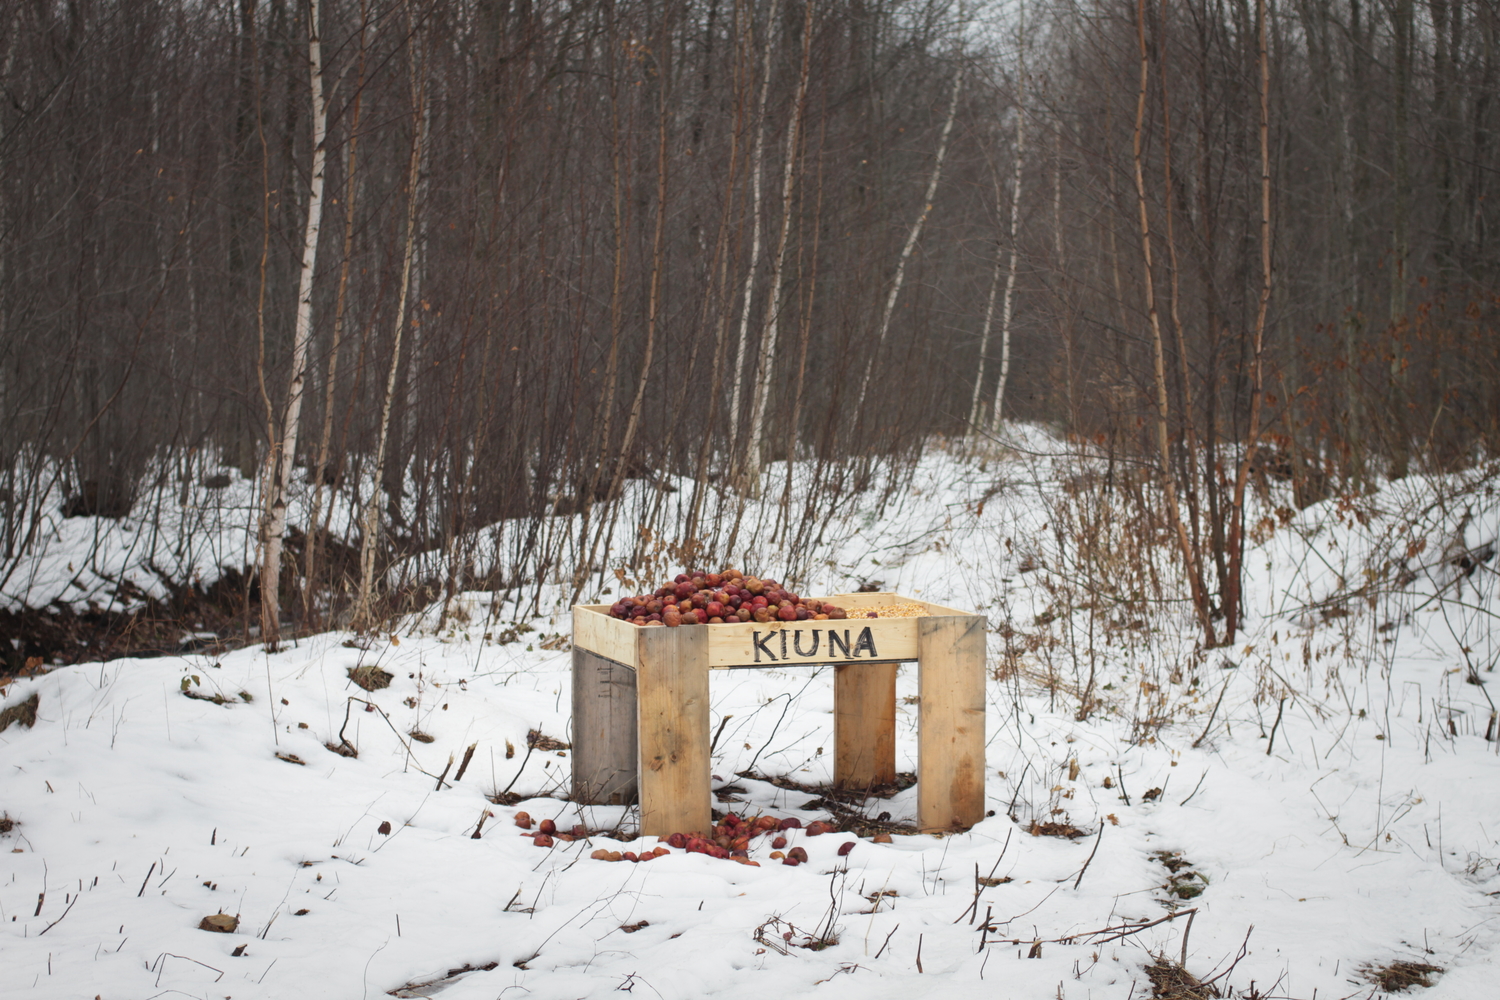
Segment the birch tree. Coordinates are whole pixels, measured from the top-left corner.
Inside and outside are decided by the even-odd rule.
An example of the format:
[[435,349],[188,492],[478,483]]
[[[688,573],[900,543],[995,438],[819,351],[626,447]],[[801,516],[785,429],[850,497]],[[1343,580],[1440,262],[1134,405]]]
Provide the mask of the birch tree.
[[357,194],[356,171],[360,121],[366,76],[366,47],[369,22],[367,0],[361,0],[357,81],[352,103],[344,163],[345,182],[343,242],[333,328],[326,377],[323,419],[317,456],[312,469],[313,493],[310,509],[304,564],[303,614],[310,619],[315,613],[313,594],[317,551],[323,532],[321,521],[325,481],[331,452],[335,395],[341,344],[347,313],[347,298],[353,257],[354,215]]
[[750,174],[752,190],[752,226],[750,256],[747,264],[735,368],[731,394],[729,439],[732,448],[738,442],[741,404],[749,346],[749,338],[755,278],[758,270],[761,247],[762,203],[762,185],[761,181],[767,106],[771,80],[772,58],[779,34],[779,0],[773,0],[769,16],[756,123],[756,134],[751,151]]
[[787,133],[782,182],[782,210],[777,245],[772,260],[772,272],[765,312],[760,350],[757,355],[756,374],[750,420],[750,436],[744,452],[743,478],[746,486],[758,493],[766,408],[772,373],[779,346],[780,312],[788,242],[791,229],[797,161],[806,103],[812,37],[816,4],[810,1],[806,4],[801,68]]
[[[1008,264],[1002,310],[1000,373],[993,404],[990,427],[991,433],[999,433],[1003,400],[1009,371],[1011,319],[1019,253],[1018,240],[1019,218],[1022,190],[1024,157],[1026,149],[1025,60],[1023,48],[1020,65],[1016,111],[1016,139],[1013,160],[1012,192],[1008,233]],[[980,400],[996,298],[1001,271],[1001,255],[997,252],[987,303],[980,344],[979,361],[970,407],[969,428],[977,428],[980,420]],[[997,178],[995,185],[997,208],[1000,201],[1001,189]]]
[[273,442],[266,459],[263,491],[264,507],[261,517],[261,633],[268,650],[276,650],[280,639],[280,573],[287,516],[287,495],[291,471],[295,459],[306,378],[308,348],[312,330],[312,292],[322,220],[326,151],[327,105],[324,94],[324,71],[320,33],[320,0],[309,0],[307,53],[312,111],[313,142],[309,192],[302,248],[290,381],[279,442]]
[[932,171],[921,207],[899,255],[896,269],[887,298],[877,336],[869,352],[854,411],[856,417],[862,412],[874,369],[875,358],[880,354],[888,334],[892,318],[903,280],[906,266],[930,212],[939,182],[948,142],[956,115],[964,74],[964,68],[961,63],[955,73],[947,115],[941,133]]

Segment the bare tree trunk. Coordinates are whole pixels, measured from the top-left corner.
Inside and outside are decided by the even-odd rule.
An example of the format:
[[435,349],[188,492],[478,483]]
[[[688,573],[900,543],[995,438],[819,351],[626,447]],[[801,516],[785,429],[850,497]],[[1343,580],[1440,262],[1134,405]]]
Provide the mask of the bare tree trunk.
[[[1013,192],[1009,233],[1009,262],[1001,318],[1001,346],[1000,371],[991,413],[991,432],[997,434],[1002,426],[1004,396],[1010,365],[1011,324],[1013,313],[1014,292],[1018,265],[1018,234],[1020,203],[1022,198],[1023,166],[1026,147],[1025,70],[1024,36],[1021,40],[1022,54],[1019,64],[1019,79],[1017,110],[1017,132],[1013,174]],[[1024,19],[1024,5],[1021,13]]]
[[[740,28],[741,6],[737,2],[734,14],[735,39],[734,84],[734,123],[731,129],[722,210],[715,244],[713,273],[710,294],[705,297],[704,322],[706,327],[711,309],[715,316],[715,332],[710,394],[710,424],[717,422],[720,413],[724,363],[732,299],[728,291],[729,240],[733,216],[740,158],[739,146],[745,113],[746,68],[750,60],[743,54],[753,47],[744,40]],[[707,471],[714,439],[712,434],[703,434],[699,443],[694,479],[694,487],[685,528],[687,539],[698,539],[703,502],[709,487]]]
[[1155,388],[1155,418],[1160,484],[1166,500],[1171,525],[1177,535],[1192,593],[1194,607],[1204,632],[1206,646],[1213,647],[1216,642],[1209,606],[1196,552],[1181,515],[1172,468],[1168,426],[1169,406],[1162,331],[1155,295],[1152,244],[1143,168],[1143,135],[1150,62],[1145,30],[1145,0],[1137,0],[1136,22],[1140,72],[1136,116],[1133,131],[1133,161],[1142,251],[1144,292],[1153,352],[1153,372]]
[[[996,250],[980,338],[977,369],[971,399],[968,424],[970,434],[979,430],[981,415],[981,398],[986,366],[988,347],[999,289],[1004,268],[1003,263],[1004,258],[996,240]],[[1003,196],[998,174],[994,179],[995,199],[998,211]]]
[[661,86],[658,130],[657,209],[653,235],[652,260],[648,294],[646,336],[640,374],[630,408],[607,499],[613,501],[617,496],[630,460],[630,456],[640,424],[659,332],[662,292],[665,263],[665,234],[668,202],[669,126],[672,118],[668,98],[669,76],[664,72],[661,79]]
[[752,229],[750,257],[747,265],[735,369],[731,390],[729,441],[732,450],[738,445],[741,402],[749,344],[750,321],[752,313],[754,284],[759,262],[761,245],[762,197],[761,180],[767,105],[771,80],[773,55],[779,35],[779,0],[773,0],[769,15],[756,124],[756,136],[752,145],[750,171],[752,190]]
[[930,212],[940,178],[949,138],[955,120],[965,69],[961,62],[955,73],[948,112],[941,133],[933,169],[919,213],[910,230],[898,258],[898,262],[884,309],[881,323],[875,342],[870,349],[859,392],[853,412],[857,420],[863,408],[873,373],[875,359],[880,353],[886,339],[904,276],[905,268]]
[[1252,343],[1251,402],[1247,441],[1237,473],[1231,516],[1229,547],[1230,566],[1224,598],[1226,642],[1233,642],[1241,617],[1241,584],[1243,559],[1246,485],[1257,448],[1260,430],[1260,416],[1263,399],[1263,355],[1264,331],[1272,288],[1271,201],[1271,183],[1269,145],[1269,79],[1265,0],[1256,0],[1257,53],[1259,92],[1259,136],[1261,175],[1260,251],[1261,283]]
[[326,155],[327,109],[323,91],[323,67],[319,24],[320,0],[309,0],[308,57],[313,123],[313,145],[309,195],[303,241],[290,382],[280,442],[274,442],[267,457],[261,528],[262,559],[261,576],[261,635],[268,651],[277,649],[280,638],[280,611],[279,596],[282,549],[287,517],[286,504],[290,476],[295,458],[306,377],[308,347],[312,329],[312,290],[322,218]]
[[1410,345],[1406,322],[1409,243],[1410,168],[1409,163],[1409,122],[1413,37],[1413,17],[1412,0],[1395,0],[1392,11],[1394,58],[1394,145],[1392,245],[1393,259],[1389,265],[1390,281],[1389,312],[1392,341],[1389,356],[1389,382],[1392,399],[1392,478],[1405,477],[1410,461],[1411,435],[1408,425],[1407,361]]
[[417,207],[419,184],[426,143],[424,106],[426,97],[425,66],[418,67],[421,57],[419,38],[414,28],[411,39],[410,86],[413,100],[412,123],[412,141],[407,181],[407,205],[401,282],[397,305],[391,358],[383,398],[376,455],[371,480],[371,493],[363,509],[361,520],[360,583],[350,627],[357,631],[365,631],[373,627],[374,571],[381,525],[379,504],[384,478],[386,454],[404,331],[408,321],[407,306],[417,234]]
[[[1163,129],[1163,190],[1169,274],[1169,314],[1175,338],[1181,399],[1181,418],[1183,437],[1180,449],[1183,482],[1192,547],[1199,555],[1199,570],[1203,571],[1199,483],[1199,470],[1202,459],[1199,449],[1186,335],[1181,315],[1181,290],[1179,258],[1177,249],[1174,205],[1177,198],[1177,186],[1173,173],[1174,137],[1171,113],[1171,94],[1164,55],[1158,63]],[[1162,0],[1160,30],[1164,37],[1169,14],[1166,0]],[[1168,45],[1163,37],[1158,50],[1165,54]]]
[[771,283],[766,306],[760,349],[757,353],[756,376],[750,423],[750,432],[743,459],[742,474],[745,487],[758,495],[764,431],[764,420],[771,379],[779,346],[779,327],[782,291],[787,247],[791,229],[796,175],[795,167],[800,145],[810,69],[810,58],[816,3],[810,0],[806,4],[801,68],[788,129],[783,173],[781,226],[772,265]]
[[344,232],[334,321],[326,378],[323,419],[318,454],[312,470],[313,493],[307,530],[304,566],[303,615],[311,622],[317,617],[314,597],[316,558],[323,531],[321,520],[325,482],[331,450],[335,393],[342,336],[347,314],[347,296],[353,256],[354,218],[357,190],[356,178],[357,152],[363,93],[366,80],[365,66],[368,11],[366,0],[361,0],[357,86],[352,101],[345,160]]

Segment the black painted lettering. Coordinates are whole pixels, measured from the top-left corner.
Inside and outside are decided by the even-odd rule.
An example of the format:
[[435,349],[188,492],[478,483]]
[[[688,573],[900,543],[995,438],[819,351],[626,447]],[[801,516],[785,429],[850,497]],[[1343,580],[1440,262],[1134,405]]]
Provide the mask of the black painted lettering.
[[761,637],[761,633],[757,631],[752,631],[752,644],[755,651],[755,662],[761,662],[761,654],[763,651],[771,661],[776,662],[777,658],[770,648],[765,645],[765,641]]
[[878,656],[875,645],[871,628],[867,626],[861,632],[853,651],[852,655],[857,657],[861,650],[867,650],[872,658]]
[[801,638],[804,632],[800,629],[794,633],[794,649],[797,655],[804,657],[811,657],[816,655],[819,647],[820,639],[820,630],[812,630],[812,649],[804,651],[802,647]]
[[829,646],[828,651],[830,656],[834,655],[836,646],[840,651],[839,655],[845,658],[850,657],[850,639],[849,630],[845,628],[841,638],[837,631],[829,629]]
[[785,628],[780,631],[780,644],[781,658],[784,660],[788,658],[787,639],[787,634]]

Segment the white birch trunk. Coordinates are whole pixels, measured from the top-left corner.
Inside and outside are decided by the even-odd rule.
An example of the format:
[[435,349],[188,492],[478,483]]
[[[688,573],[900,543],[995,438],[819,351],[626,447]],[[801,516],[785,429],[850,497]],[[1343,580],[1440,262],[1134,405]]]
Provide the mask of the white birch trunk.
[[948,141],[954,122],[965,69],[961,63],[955,74],[949,109],[941,134],[934,164],[921,209],[902,248],[876,340],[870,351],[855,408],[857,414],[863,409],[876,359],[886,339],[904,276],[904,270],[929,214],[940,178]]
[[803,37],[802,63],[787,136],[783,173],[781,226],[772,266],[771,284],[766,307],[760,350],[757,354],[756,375],[751,412],[749,440],[744,455],[743,478],[746,485],[758,494],[764,432],[764,419],[775,358],[779,344],[779,315],[796,180],[795,165],[801,135],[810,67],[810,50],[815,4],[808,0]]
[[[1002,256],[997,242],[992,278],[988,294],[979,348],[979,355],[968,420],[968,432],[972,433],[978,429],[981,417],[981,396],[985,373],[989,339],[992,328],[1001,275],[1004,269],[1002,265]],[[1000,182],[997,175],[994,182],[997,210],[999,206],[1001,194]]]
[[998,433],[1002,423],[1002,410],[1010,363],[1011,322],[1013,314],[1014,292],[1018,262],[1018,248],[1017,244],[1020,206],[1022,197],[1023,164],[1026,147],[1025,75],[1023,58],[1017,110],[1017,135],[1013,174],[1013,186],[1009,233],[1010,246],[1008,271],[1001,315],[1001,346],[1000,371],[991,414],[991,432]]
[[730,422],[729,438],[732,449],[738,442],[741,403],[749,345],[750,320],[752,312],[754,281],[759,261],[761,241],[762,195],[761,179],[767,104],[771,80],[772,58],[779,32],[779,2],[772,1],[764,56],[762,85],[758,103],[756,135],[751,154],[752,210],[752,233],[750,258],[747,266],[739,336],[729,412]]
[[326,475],[331,449],[334,410],[340,351],[347,307],[347,295],[352,264],[355,207],[357,192],[357,151],[364,85],[368,17],[366,5],[362,1],[359,40],[359,68],[349,125],[344,164],[345,184],[342,254],[333,328],[326,378],[324,408],[318,454],[313,469],[313,492],[310,508],[304,566],[303,613],[310,618],[315,614],[312,590],[315,577],[316,556],[324,529],[322,505]]
[[306,377],[307,357],[312,327],[312,290],[322,218],[326,152],[327,109],[323,93],[323,68],[319,24],[320,0],[310,0],[308,28],[308,58],[313,115],[313,153],[294,331],[292,367],[281,440],[270,449],[266,464],[265,506],[262,516],[261,618],[262,638],[270,651],[279,646],[279,584],[283,542],[287,517],[287,490],[295,457]]

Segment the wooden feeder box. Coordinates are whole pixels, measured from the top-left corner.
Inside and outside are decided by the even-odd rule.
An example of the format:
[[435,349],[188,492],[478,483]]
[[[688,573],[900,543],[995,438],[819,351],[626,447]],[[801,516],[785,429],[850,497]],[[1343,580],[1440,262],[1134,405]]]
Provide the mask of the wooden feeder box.
[[[848,611],[847,620],[646,627],[609,616],[609,605],[580,605],[573,608],[573,800],[584,804],[640,804],[640,834],[658,836],[711,829],[709,671],[722,669],[835,665],[834,774],[837,786],[864,789],[895,781],[896,666],[905,660],[919,663],[918,819],[927,832],[968,828],[984,817],[985,680],[986,618],[890,593],[858,593],[825,598]],[[860,609],[899,603],[925,606],[927,616],[866,619]]]

